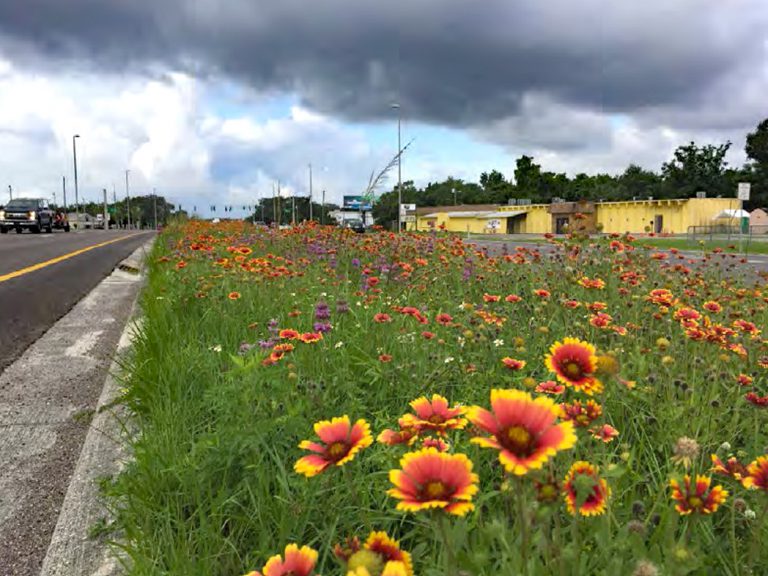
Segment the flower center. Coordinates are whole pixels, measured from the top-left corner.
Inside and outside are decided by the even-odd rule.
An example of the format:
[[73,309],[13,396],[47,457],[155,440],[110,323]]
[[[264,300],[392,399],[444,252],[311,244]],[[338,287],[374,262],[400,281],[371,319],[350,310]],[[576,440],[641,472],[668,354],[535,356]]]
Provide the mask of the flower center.
[[342,442],[335,442],[330,445],[327,450],[328,455],[334,460],[338,460],[342,458],[347,453],[348,449],[346,444]]
[[580,364],[574,361],[570,361],[565,364],[564,368],[564,372],[569,376],[573,378],[578,377],[582,375],[582,370]]
[[442,424],[445,420],[443,416],[436,414],[435,414],[430,417],[429,417],[428,421],[433,424]]
[[703,503],[702,499],[697,496],[693,495],[695,496],[690,496],[688,499],[688,503],[691,508],[698,509],[702,507]]
[[508,429],[504,435],[506,440],[504,443],[506,448],[517,455],[526,456],[530,454],[532,450],[533,438],[531,434],[526,428],[519,426],[513,426]]
[[426,497],[430,499],[440,499],[444,498],[447,492],[446,486],[440,481],[431,481],[426,483],[424,487],[423,492]]

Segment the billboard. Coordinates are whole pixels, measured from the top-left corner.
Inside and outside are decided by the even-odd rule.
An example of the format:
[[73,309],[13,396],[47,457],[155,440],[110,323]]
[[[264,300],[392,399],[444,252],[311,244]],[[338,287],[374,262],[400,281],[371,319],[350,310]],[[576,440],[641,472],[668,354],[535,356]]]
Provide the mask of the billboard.
[[372,210],[372,205],[370,201],[363,198],[363,196],[348,196],[344,195],[343,198],[343,208],[353,210],[368,211]]

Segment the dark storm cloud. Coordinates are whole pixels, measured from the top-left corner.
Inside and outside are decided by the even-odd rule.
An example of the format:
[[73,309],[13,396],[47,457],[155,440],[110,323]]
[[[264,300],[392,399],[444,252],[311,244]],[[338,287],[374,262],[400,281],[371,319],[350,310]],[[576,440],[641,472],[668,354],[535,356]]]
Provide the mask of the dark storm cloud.
[[28,55],[38,65],[65,62],[112,71],[155,69],[158,65],[235,78],[259,89],[296,91],[306,104],[327,113],[359,121],[392,117],[388,104],[399,99],[408,118],[456,126],[482,125],[519,114],[526,93],[546,94],[553,101],[587,109],[631,114],[643,110],[685,108],[694,104],[713,86],[737,69],[750,70],[764,65],[768,10],[761,0],[657,0],[634,1],[584,0],[391,0],[384,2],[369,0],[227,0],[0,0],[0,32],[6,52]]

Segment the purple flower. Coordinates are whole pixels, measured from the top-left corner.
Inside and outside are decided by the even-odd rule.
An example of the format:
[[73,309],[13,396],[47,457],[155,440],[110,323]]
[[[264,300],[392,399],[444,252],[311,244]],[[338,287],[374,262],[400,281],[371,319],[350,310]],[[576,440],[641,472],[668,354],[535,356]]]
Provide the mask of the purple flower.
[[330,311],[328,305],[324,302],[319,302],[315,307],[315,319],[320,320],[326,320],[330,318]]
[[244,355],[248,353],[249,351],[255,347],[256,346],[247,342],[242,342],[239,347],[239,353],[240,355]]
[[330,323],[324,322],[317,322],[313,324],[313,328],[315,332],[319,332],[324,333],[330,332],[332,330],[332,326]]
[[270,349],[274,347],[275,343],[275,341],[271,339],[267,340],[260,340],[258,343],[259,347],[263,349]]
[[359,267],[361,263],[359,259],[357,258],[353,258],[351,261],[351,265],[355,267]]
[[344,314],[349,312],[349,307],[348,303],[344,300],[338,300],[336,304],[336,312],[339,314]]

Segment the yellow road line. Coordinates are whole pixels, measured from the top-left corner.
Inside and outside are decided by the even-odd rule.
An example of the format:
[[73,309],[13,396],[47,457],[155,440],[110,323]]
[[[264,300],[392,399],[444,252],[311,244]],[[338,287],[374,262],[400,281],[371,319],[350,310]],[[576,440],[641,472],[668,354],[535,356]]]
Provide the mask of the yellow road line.
[[55,264],[74,257],[87,252],[113,243],[133,237],[139,234],[131,234],[129,235],[92,245],[86,247],[54,258],[49,260],[32,265],[4,275],[0,275],[0,283],[7,281],[12,279]]

